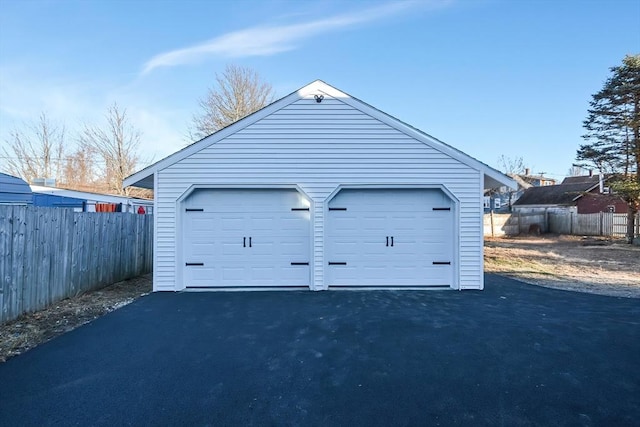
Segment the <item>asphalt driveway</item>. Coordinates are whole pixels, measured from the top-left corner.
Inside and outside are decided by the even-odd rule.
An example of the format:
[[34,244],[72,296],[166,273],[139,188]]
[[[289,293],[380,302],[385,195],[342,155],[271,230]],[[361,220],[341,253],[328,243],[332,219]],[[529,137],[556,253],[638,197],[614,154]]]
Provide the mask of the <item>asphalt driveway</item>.
[[152,294],[0,365],[0,425],[390,425],[638,425],[640,421],[640,301],[544,289],[489,274],[485,291],[385,291],[263,292]]

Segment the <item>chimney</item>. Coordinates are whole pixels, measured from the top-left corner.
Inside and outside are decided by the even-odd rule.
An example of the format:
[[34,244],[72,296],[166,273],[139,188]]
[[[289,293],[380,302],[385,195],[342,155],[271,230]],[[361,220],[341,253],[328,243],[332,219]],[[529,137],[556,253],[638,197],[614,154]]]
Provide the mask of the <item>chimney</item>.
[[530,170],[529,168],[525,168],[525,176],[529,176],[530,174]]
[[593,175],[593,171],[591,168],[589,171],[589,177],[592,177]]
[[602,172],[600,172],[599,177],[599,190],[600,194],[603,194],[604,192],[604,183],[603,176]]

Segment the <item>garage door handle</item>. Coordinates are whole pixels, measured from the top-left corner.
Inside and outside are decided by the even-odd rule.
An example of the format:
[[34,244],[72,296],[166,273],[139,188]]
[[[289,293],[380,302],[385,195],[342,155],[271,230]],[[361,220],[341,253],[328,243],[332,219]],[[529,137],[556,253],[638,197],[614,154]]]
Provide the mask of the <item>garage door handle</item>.
[[252,239],[253,238],[249,237],[249,247],[252,247]]
[[386,245],[388,248],[389,244],[389,236],[386,236]]
[[395,237],[391,236],[391,247],[395,246],[394,245],[394,238]]
[[246,247],[246,237],[243,237],[243,247]]

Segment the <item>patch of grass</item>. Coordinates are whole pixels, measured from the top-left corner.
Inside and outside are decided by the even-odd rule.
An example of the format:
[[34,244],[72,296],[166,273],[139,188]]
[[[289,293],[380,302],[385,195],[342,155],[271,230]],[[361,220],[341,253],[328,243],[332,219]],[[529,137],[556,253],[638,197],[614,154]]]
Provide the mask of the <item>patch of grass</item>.
[[553,275],[553,266],[538,262],[516,257],[511,257],[495,255],[485,255],[485,270],[489,272],[499,273],[502,272],[521,272]]

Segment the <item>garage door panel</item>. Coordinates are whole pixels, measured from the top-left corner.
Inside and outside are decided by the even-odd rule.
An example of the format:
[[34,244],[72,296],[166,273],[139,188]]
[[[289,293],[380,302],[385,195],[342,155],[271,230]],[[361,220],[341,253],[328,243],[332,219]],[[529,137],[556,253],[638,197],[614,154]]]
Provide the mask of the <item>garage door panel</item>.
[[309,247],[310,243],[309,239],[302,240],[290,239],[285,238],[280,241],[280,252],[282,256],[290,257],[292,262],[296,262],[296,258],[308,258],[304,261],[309,261],[307,254],[309,253]]
[[347,260],[356,256],[360,253],[366,254],[368,256],[378,256],[382,259],[385,255],[383,250],[384,246],[383,240],[372,239],[370,240],[355,239],[351,240],[341,239],[335,239],[332,243],[332,250],[329,252],[332,259],[334,258],[339,261],[342,260]]
[[[239,239],[234,239],[230,240],[221,241],[219,244],[221,248],[220,253],[223,257],[243,257],[245,249],[243,245],[240,243]],[[216,260],[210,257],[211,262]],[[211,254],[216,252],[208,252]]]
[[[432,210],[452,207],[452,202],[440,190],[342,190],[330,203],[327,221],[326,250],[329,261],[343,261],[348,265],[328,265],[327,277],[331,286],[451,286],[453,282],[452,266],[433,265],[434,261],[453,261],[453,210]],[[345,211],[330,210],[334,206],[346,207]]]
[[195,260],[203,258],[208,257],[208,254],[214,250],[215,244],[206,242],[195,242],[186,248],[185,254],[186,258],[186,262],[200,262]]
[[[262,189],[257,190],[198,190],[184,202],[185,213],[183,223],[183,252],[185,260],[183,279],[187,287],[300,286],[308,286],[310,279],[309,265],[291,266],[291,262],[310,263],[310,212],[306,209],[310,203],[296,190],[278,190]],[[198,267],[185,265],[190,259],[205,265]]]
[[359,230],[360,224],[356,218],[352,217],[348,218],[336,218],[331,220],[335,222],[331,225],[335,235],[339,235],[340,233],[349,232],[353,230]]
[[387,224],[387,220],[385,216],[379,215],[373,215],[363,214],[359,219],[360,228],[365,231],[380,231],[385,229]]
[[215,268],[197,267],[186,267],[190,269],[189,270],[189,274],[191,278],[191,282],[193,286],[201,286],[209,282],[215,274]]
[[216,218],[215,216],[210,214],[208,220],[208,227],[217,235],[242,233],[245,228],[244,218],[239,215],[222,215]]

